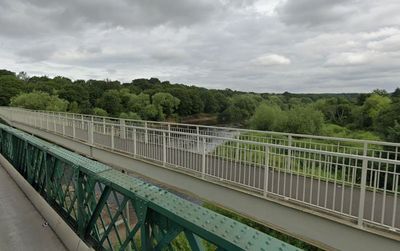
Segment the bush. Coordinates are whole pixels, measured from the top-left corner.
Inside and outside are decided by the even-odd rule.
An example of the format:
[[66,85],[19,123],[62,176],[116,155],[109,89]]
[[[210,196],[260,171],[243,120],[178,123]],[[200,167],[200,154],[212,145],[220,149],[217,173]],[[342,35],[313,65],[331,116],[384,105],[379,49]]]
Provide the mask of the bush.
[[23,93],[19,95],[12,98],[11,101],[11,106],[20,107],[28,109],[40,110],[59,111],[66,111],[68,107],[69,102],[65,100],[61,99],[54,95],[49,95],[48,93],[38,92],[33,92],[31,93]]
[[250,121],[250,125],[253,129],[262,130],[279,131],[283,131],[286,127],[287,122],[288,118],[287,119],[287,114],[283,111],[277,106],[273,105],[269,105],[263,102],[256,110],[253,116]]
[[288,116],[287,131],[291,133],[312,134],[319,134],[324,122],[324,118],[322,113],[320,111],[316,110],[310,106],[304,107],[296,107],[288,111]]
[[273,106],[263,103],[256,110],[254,115],[251,120],[250,124],[252,128],[260,130],[282,131],[287,132],[294,133],[315,134],[319,133],[324,123],[323,114],[319,111],[310,106],[302,107],[298,106],[290,110],[286,111],[281,110],[278,106]]
[[107,116],[108,114],[106,110],[105,112],[105,110],[101,108],[95,107],[93,110],[93,114],[99,116]]

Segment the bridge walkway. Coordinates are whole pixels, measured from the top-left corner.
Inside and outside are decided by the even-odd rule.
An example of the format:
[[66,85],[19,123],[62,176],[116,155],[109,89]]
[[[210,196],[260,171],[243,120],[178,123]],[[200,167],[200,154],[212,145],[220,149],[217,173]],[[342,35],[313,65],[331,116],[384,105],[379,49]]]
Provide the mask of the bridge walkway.
[[66,250],[65,246],[61,242],[51,228],[46,224],[44,219],[8,174],[6,170],[0,166],[0,251],[20,251],[24,250],[39,251],[55,251],[53,250],[62,251]]

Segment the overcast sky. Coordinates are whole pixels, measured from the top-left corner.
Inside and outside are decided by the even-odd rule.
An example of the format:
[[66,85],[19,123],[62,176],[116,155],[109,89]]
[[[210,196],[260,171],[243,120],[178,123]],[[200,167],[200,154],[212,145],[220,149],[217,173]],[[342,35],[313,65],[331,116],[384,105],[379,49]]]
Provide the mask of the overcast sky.
[[228,88],[247,91],[266,92],[363,92],[382,87],[390,91],[400,85],[400,0],[189,0],[0,0],[0,67],[18,72],[25,71],[30,75],[66,76],[75,79],[113,79],[127,82],[135,78],[157,77],[163,80],[220,89]]

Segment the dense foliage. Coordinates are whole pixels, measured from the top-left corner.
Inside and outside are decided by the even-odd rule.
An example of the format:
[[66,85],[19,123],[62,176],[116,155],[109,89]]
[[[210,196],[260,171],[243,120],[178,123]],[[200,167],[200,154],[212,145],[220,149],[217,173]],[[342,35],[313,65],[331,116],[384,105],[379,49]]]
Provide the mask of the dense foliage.
[[9,105],[34,109],[61,111],[67,111],[79,113],[114,116],[133,119],[178,121],[199,123],[204,122],[257,129],[310,134],[321,134],[330,136],[378,139],[400,142],[400,88],[396,89],[393,93],[388,93],[384,90],[376,90],[371,93],[363,94],[293,94],[286,92],[282,94],[272,94],[264,93],[260,94],[235,91],[229,89],[217,90],[179,84],[172,84],[167,81],[161,82],[158,78],[142,79],[136,79],[128,83],[106,80],[77,80],[73,81],[64,77],[55,77],[37,76],[29,77],[24,71],[18,74],[5,70],[0,70],[0,105],[5,106]]

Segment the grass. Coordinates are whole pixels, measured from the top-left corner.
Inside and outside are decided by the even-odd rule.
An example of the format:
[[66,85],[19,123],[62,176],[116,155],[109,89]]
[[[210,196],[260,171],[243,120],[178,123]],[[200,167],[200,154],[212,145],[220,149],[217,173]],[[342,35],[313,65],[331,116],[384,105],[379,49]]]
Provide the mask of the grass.
[[[285,172],[310,177],[324,181],[330,181],[345,184],[359,184],[361,179],[361,174],[362,160],[353,157],[339,156],[335,156],[334,153],[343,152],[362,155],[363,147],[359,143],[353,142],[341,142],[340,147],[333,147],[335,142],[330,140],[315,139],[303,140],[293,139],[295,146],[312,149],[313,144],[328,145],[333,146],[326,149],[334,154],[327,154],[308,152],[300,150],[292,150],[290,160],[290,169],[288,168],[289,150],[278,146],[274,147],[269,147],[268,166],[272,169],[281,172]],[[228,141],[220,145],[214,149],[213,155],[227,159],[233,162],[240,162],[250,166],[256,165],[262,167],[266,166],[266,147],[260,143],[288,145],[287,137],[279,135],[272,138],[265,137],[265,134],[257,132],[240,134],[239,139],[243,140],[248,142]],[[395,165],[385,165],[379,166],[378,162],[370,163],[369,162],[369,169],[385,171],[392,171]],[[377,145],[369,146],[368,154],[373,156],[380,152],[387,152],[389,150]],[[367,178],[367,184],[369,184],[369,175]],[[378,157],[386,158],[381,155]],[[358,153],[354,152],[356,149]]]

